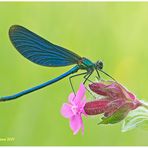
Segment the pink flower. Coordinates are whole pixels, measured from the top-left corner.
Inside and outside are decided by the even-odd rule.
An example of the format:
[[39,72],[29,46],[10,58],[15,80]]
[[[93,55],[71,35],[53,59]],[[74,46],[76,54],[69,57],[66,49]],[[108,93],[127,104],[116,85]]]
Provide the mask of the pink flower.
[[84,110],[84,108],[86,101],[85,92],[86,92],[85,88],[83,84],[80,84],[80,87],[76,95],[76,97],[72,92],[69,96],[68,103],[64,103],[61,109],[61,113],[65,118],[69,118],[70,120],[70,127],[73,131],[74,134],[78,134],[77,133],[81,128],[82,130],[82,135],[84,132],[84,127],[82,119],[82,115],[83,113],[86,117],[86,114]]
[[92,91],[100,96],[101,94],[101,98],[93,101],[87,102],[84,107],[84,109],[87,115],[93,115],[102,114],[103,112],[104,117],[101,119],[103,119],[101,123],[106,124],[110,123],[111,124],[116,123],[120,121],[126,117],[129,112],[130,111],[136,109],[139,105],[140,107],[141,103],[136,97],[133,93],[130,92],[124,87],[120,84],[116,82],[112,81],[100,81],[102,82],[94,83],[90,84],[89,86]]

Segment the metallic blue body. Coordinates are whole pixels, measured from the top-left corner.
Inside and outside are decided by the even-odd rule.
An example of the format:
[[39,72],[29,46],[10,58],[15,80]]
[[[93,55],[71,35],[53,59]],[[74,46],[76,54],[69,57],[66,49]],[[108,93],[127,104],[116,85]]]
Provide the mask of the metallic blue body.
[[12,100],[27,94],[40,89],[52,84],[64,78],[73,73],[77,72],[79,70],[79,66],[77,65],[65,73],[55,78],[44,83],[39,85],[23,91],[13,95],[9,96],[0,97],[0,101],[5,101]]

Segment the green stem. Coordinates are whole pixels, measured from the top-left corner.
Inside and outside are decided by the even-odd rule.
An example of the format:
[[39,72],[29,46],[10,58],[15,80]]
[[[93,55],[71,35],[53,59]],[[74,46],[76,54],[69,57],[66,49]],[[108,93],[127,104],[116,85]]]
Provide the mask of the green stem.
[[142,102],[141,101],[141,105],[147,109],[148,109],[148,104],[146,104]]

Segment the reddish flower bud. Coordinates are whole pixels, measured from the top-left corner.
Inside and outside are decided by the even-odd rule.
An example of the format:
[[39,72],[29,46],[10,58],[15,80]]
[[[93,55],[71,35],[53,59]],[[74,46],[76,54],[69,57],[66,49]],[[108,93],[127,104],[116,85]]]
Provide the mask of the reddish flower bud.
[[137,107],[141,105],[141,102],[137,99],[135,95],[130,92],[124,87],[120,84],[116,82],[112,81],[102,81],[98,83],[93,83],[89,85],[90,89],[95,93],[103,97],[100,99],[88,102],[85,104],[84,109],[86,113],[86,114],[91,115],[103,114],[104,115],[103,120],[105,120],[100,123],[106,124],[109,123],[116,123],[120,121],[125,118],[129,111],[130,111],[137,108]]
[[84,109],[87,115],[95,115],[103,113],[105,111],[106,107],[109,102],[109,100],[105,99],[99,99],[101,100],[96,100],[88,102],[87,101],[84,107]]

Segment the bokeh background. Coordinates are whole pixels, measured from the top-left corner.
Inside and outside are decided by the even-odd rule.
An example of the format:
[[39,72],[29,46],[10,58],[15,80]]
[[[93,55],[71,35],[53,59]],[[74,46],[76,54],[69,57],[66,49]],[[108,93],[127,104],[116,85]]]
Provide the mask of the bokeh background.
[[[10,42],[8,35],[9,26],[16,24],[24,26],[37,33],[46,39],[52,42],[72,50],[78,54],[87,57],[93,61],[100,59],[104,60],[104,70],[107,72],[132,91],[141,99],[148,100],[147,83],[148,85],[148,2],[141,3],[107,2],[51,2],[12,2],[1,2],[0,5],[0,95],[9,95],[44,82],[61,74],[72,67],[54,68],[42,67],[30,62],[20,55],[14,48]],[[63,103],[67,101],[67,96],[72,92],[67,78],[53,85],[13,101],[2,103],[0,105],[0,139],[10,137],[16,138],[14,141],[0,141],[0,145],[73,145],[99,145],[104,146],[113,145],[132,145],[136,146],[141,145],[148,145],[148,131],[142,130],[137,128],[125,133],[120,132],[121,127],[121,123],[110,126],[97,125],[98,117],[84,118],[85,132],[84,136],[80,134],[74,136],[70,130],[68,120],[62,117],[60,113],[60,109]],[[73,82],[76,90],[78,88],[82,78],[75,78]]]

